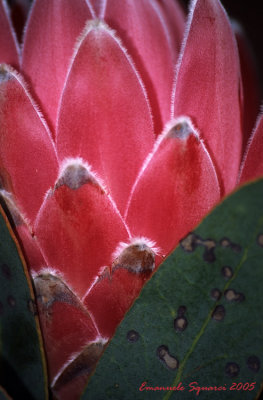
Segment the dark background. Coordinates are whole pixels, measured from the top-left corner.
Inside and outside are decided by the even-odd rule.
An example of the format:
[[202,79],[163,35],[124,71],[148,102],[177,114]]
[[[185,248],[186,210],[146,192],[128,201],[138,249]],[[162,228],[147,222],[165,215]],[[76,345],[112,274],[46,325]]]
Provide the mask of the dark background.
[[[234,19],[240,23],[243,27],[245,31],[253,52],[255,57],[257,66],[258,73],[260,80],[261,86],[261,90],[263,93],[263,24],[263,0],[221,0],[222,3],[228,14],[230,18]],[[181,0],[182,4],[188,9],[189,0]]]
[[[253,52],[255,56],[258,69],[258,74],[260,78],[261,86],[261,91],[263,94],[263,0],[221,0],[221,1],[231,19],[237,20],[243,27],[246,33]],[[13,9],[13,18],[15,19],[19,37],[21,37],[23,29],[23,24],[16,21],[23,21],[25,15],[22,8],[30,6],[31,0],[7,0]],[[188,8],[189,0],[179,0],[184,6],[187,12]]]

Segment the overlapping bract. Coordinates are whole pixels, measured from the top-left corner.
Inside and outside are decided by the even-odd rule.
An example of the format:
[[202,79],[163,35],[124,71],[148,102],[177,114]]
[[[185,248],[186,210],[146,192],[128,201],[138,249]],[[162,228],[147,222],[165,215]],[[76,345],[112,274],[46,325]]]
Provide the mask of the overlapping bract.
[[[187,22],[179,5],[174,0],[127,0],[123,1],[67,0],[34,0],[27,22],[22,50],[18,45],[5,3],[0,3],[0,99],[0,163],[1,193],[11,212],[31,270],[35,278],[42,327],[47,352],[51,382],[57,397],[73,399],[77,397],[105,344],[153,271],[178,243],[222,197],[234,188],[236,184],[262,174],[262,119],[258,123],[247,149],[241,172],[242,149],[246,148],[247,132],[257,112],[258,99],[252,78],[248,83],[241,75],[237,45],[229,21],[219,0],[193,0]],[[253,105],[246,114],[247,97]],[[246,48],[242,47],[243,61]]]

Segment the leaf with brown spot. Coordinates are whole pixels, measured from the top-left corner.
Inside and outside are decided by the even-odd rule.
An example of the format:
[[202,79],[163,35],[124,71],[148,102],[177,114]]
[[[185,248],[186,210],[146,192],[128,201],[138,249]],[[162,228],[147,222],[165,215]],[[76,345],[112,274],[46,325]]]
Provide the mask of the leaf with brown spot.
[[23,256],[7,219],[0,206],[0,384],[6,391],[0,390],[0,399],[9,399],[46,400],[48,395],[47,390],[47,378],[43,347],[39,327],[39,322],[36,314],[34,294]]
[[[191,400],[195,397],[195,393],[189,391],[188,383],[197,382],[201,386],[226,386],[226,391],[202,392],[202,399],[225,400],[241,398],[247,400],[255,399],[263,379],[263,313],[262,292],[263,270],[262,265],[263,249],[259,244],[259,236],[263,231],[263,179],[243,187],[216,207],[191,234],[164,262],[143,289],[140,296],[126,315],[111,342],[106,349],[81,399],[147,400],[158,399],[166,400],[176,398]],[[185,389],[181,394],[170,391],[138,391],[143,382],[147,382],[147,386],[175,387],[181,382]],[[232,382],[256,382],[254,390],[229,391]],[[204,260],[204,248],[210,243],[214,253],[214,260]],[[135,332],[140,336],[138,341],[127,340],[127,332]],[[165,364],[171,362],[174,367],[176,358],[179,368],[169,368]],[[176,329],[178,320],[185,329]],[[222,270],[223,266],[227,269],[227,275]],[[185,318],[188,324],[183,324]]]

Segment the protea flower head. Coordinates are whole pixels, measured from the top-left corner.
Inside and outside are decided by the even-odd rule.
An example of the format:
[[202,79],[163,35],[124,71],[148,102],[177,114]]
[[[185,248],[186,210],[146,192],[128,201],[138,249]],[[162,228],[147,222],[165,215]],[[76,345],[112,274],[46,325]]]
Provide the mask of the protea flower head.
[[[263,121],[259,120],[247,147],[248,134],[256,121],[258,99],[252,73],[248,83],[241,71],[248,71],[250,58],[239,34],[239,49],[233,29],[219,0],[192,0],[188,18],[175,0],[73,0],[34,0],[25,27],[22,47],[18,44],[6,3],[0,3],[0,160],[1,194],[11,214],[34,281],[52,389],[58,399],[77,399],[87,378],[123,316],[154,271],[179,242],[221,198],[235,188],[238,183],[262,174],[263,162],[261,157]],[[245,159],[240,167],[245,147]]]

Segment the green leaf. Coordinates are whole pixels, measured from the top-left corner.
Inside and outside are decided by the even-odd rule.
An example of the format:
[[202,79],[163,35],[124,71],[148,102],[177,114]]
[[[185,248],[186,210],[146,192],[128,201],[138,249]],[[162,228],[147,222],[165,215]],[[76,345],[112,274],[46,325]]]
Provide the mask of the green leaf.
[[33,291],[30,280],[21,251],[12,232],[8,221],[1,208],[0,211],[0,383],[13,399],[41,400],[47,398],[47,394],[46,369],[44,361],[42,340],[40,336],[39,324],[36,315],[36,309]]
[[[129,311],[106,350],[81,399],[95,399],[99,400],[112,399],[117,400],[178,399],[189,400],[197,397],[197,390],[189,386],[192,382],[198,382],[192,387],[221,388],[221,390],[204,390],[201,394],[201,399],[255,399],[263,378],[263,312],[262,293],[263,271],[263,180],[245,186],[221,203],[181,244],[166,260],[143,289],[140,296]],[[178,384],[185,389],[179,390],[147,390],[145,387],[178,388]],[[143,391],[138,390],[146,381]]]

